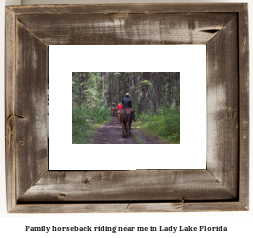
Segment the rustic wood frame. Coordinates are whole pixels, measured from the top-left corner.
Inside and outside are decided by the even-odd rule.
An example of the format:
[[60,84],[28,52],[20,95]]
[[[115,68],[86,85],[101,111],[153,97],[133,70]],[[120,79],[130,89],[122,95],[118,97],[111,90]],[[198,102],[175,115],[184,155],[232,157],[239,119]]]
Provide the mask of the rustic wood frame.
[[[7,191],[7,211],[14,213],[79,212],[139,212],[198,211],[247,211],[249,202],[249,54],[248,31],[248,5],[243,3],[202,3],[200,4],[153,4],[99,5],[60,5],[16,6],[6,7],[6,169]],[[47,104],[48,70],[48,47],[52,44],[207,44],[207,170],[148,170],[126,171],[48,171]]]

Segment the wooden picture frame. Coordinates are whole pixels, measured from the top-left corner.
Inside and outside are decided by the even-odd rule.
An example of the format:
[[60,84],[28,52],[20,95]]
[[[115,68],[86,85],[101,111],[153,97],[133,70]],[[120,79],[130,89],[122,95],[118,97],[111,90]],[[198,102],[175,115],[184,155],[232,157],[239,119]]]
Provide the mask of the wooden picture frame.
[[[202,3],[198,4],[129,4],[107,5],[60,5],[14,6],[6,7],[6,110],[5,114],[6,130],[6,170],[7,192],[7,211],[14,213],[33,213],[62,212],[66,213],[89,212],[157,212],[216,211],[247,211],[249,203],[249,68],[248,5],[243,3]],[[147,170],[125,171],[48,171],[48,141],[47,108],[48,68],[49,44],[77,45],[152,44],[206,44],[207,54],[207,159],[206,170]],[[190,155],[189,160],[195,156]]]

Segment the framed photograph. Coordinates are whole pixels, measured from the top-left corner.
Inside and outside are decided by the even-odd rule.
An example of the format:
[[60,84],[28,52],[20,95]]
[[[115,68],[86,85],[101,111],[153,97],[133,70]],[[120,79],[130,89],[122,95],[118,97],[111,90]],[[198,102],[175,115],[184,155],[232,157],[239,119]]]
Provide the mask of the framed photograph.
[[[41,213],[128,212],[244,211],[249,210],[249,50],[248,27],[248,5],[243,3],[202,3],[200,4],[136,4],[90,5],[60,5],[16,6],[6,7],[6,107],[5,111],[6,133],[6,170],[7,192],[7,211],[14,213]],[[155,46],[166,47],[170,45],[201,45],[206,47],[206,56],[205,103],[206,107],[205,142],[205,152],[202,156],[206,163],[205,168],[178,169],[152,166],[146,168],[106,169],[87,168],[60,169],[62,153],[67,152],[66,146],[73,140],[72,135],[60,138],[57,143],[61,145],[52,156],[49,152],[55,143],[49,145],[49,138],[51,127],[51,117],[57,121],[64,117],[71,118],[70,125],[80,117],[73,119],[71,113],[58,113],[52,117],[50,110],[52,93],[51,89],[50,58],[51,46],[91,46]],[[71,71],[69,79],[71,84],[76,83],[76,87],[82,87],[78,80],[79,73],[84,73],[84,77],[103,78],[105,72],[113,83],[112,77],[139,77],[146,74],[150,77],[162,77],[169,82],[170,77],[175,77],[178,86],[178,70],[154,71],[142,69],[131,71],[125,68],[114,70],[108,66],[99,70],[91,68]],[[192,141],[194,149],[181,156],[190,162],[202,148],[199,141],[204,139],[200,138]],[[133,156],[130,149],[123,148],[122,153],[123,163],[128,163],[127,156]],[[66,57],[63,63],[59,63],[62,71],[73,61],[73,57]],[[193,111],[200,111],[204,107],[196,100],[190,105]],[[84,158],[87,165],[89,161],[101,159],[89,152]],[[165,161],[167,155],[158,151],[152,158],[156,163],[161,155]],[[51,157],[60,157],[55,167],[50,169]],[[72,161],[78,156],[69,154],[67,160]],[[189,125],[197,132],[199,123]],[[58,77],[58,86],[61,91],[62,77]],[[115,57],[120,61],[122,56],[119,50]],[[151,103],[149,108],[151,115],[155,105]],[[96,151],[104,145],[93,145]],[[74,95],[77,105],[80,95]],[[139,90],[139,84],[135,84],[135,91]],[[158,62],[154,59],[150,59],[153,65]],[[192,117],[194,113],[188,113],[186,117]],[[110,95],[111,104],[115,98]],[[180,138],[180,146],[185,145]],[[180,88],[180,101],[183,96]],[[141,150],[143,145],[136,145]],[[174,133],[174,139],[179,135]],[[154,90],[153,83],[150,90]],[[185,133],[181,127],[181,134]],[[70,104],[73,111],[72,100]]]

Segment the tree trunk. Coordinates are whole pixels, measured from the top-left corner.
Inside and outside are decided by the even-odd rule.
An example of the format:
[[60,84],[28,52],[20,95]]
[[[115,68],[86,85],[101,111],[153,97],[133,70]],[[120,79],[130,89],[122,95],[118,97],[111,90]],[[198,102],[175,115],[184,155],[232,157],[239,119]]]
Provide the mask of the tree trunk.
[[173,78],[174,74],[173,76],[174,73],[169,73],[169,102],[170,108],[173,108],[175,103],[174,93],[173,86]]
[[113,102],[113,73],[109,73],[109,90],[110,100],[110,104],[114,103]]
[[154,87],[153,76],[153,72],[151,72],[150,75],[151,88],[150,91],[151,91],[150,95],[151,93],[150,98],[150,109],[152,117],[153,117],[154,113]]
[[159,72],[158,74],[158,78],[157,76],[158,80],[158,110],[160,114],[161,102],[161,76]]
[[106,77],[105,73],[101,73],[103,85],[104,87],[103,97],[104,101],[104,105],[107,105],[107,100],[106,96],[107,90]]
[[176,75],[176,83],[177,87],[176,88],[177,92],[177,96],[176,105],[177,107],[180,106],[180,72],[177,72]]
[[117,75],[116,80],[116,98],[117,102],[116,102],[118,105],[119,101],[119,77],[118,79],[119,75]]
[[[149,96],[148,87],[148,83],[144,81],[143,85],[144,91],[144,112],[147,113],[148,111],[148,94]],[[149,75],[150,77],[149,73],[145,72],[143,74],[143,80],[149,81],[150,80]]]

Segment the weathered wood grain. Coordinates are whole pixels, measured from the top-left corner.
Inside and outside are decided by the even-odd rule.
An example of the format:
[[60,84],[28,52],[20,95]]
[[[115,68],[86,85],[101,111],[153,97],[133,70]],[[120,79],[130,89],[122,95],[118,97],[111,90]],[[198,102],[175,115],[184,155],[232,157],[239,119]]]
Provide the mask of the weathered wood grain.
[[239,170],[238,165],[239,141],[238,134],[239,112],[238,97],[239,93],[238,82],[238,40],[237,17],[235,16],[207,45],[207,168],[221,184],[236,197],[238,197],[238,174]]
[[13,97],[15,90],[15,71],[16,63],[15,65],[16,60],[15,49],[15,16],[13,12],[6,8],[6,23],[5,32],[6,36],[5,45],[6,52],[5,65],[5,136],[6,140],[5,144],[6,162],[6,182],[7,204],[7,210],[10,211],[16,204],[16,196],[15,191],[16,187],[15,174],[15,158],[14,135],[15,137],[14,128],[15,124],[14,97]]
[[239,169],[239,201],[247,207],[249,203],[249,151],[249,46],[248,23],[248,6],[244,4],[244,8],[240,11],[238,15],[239,23],[239,70],[239,111],[239,121],[240,125],[239,130],[240,130],[239,139],[239,162],[240,160]]
[[[217,34],[232,18],[236,16],[236,13],[218,14],[210,13],[204,14],[148,14],[89,14],[91,15],[76,14],[60,15],[62,14],[48,15],[41,14],[39,15],[24,15],[18,16],[19,21],[21,22],[45,43],[49,45],[108,45],[129,44],[133,45],[144,44],[205,44]],[[47,31],[44,30],[46,27]]]
[[15,122],[15,133],[16,161],[17,165],[16,169],[17,187],[17,198],[23,194],[28,189],[48,170],[47,153],[48,148],[47,143],[47,68],[47,46],[40,40],[36,38],[32,32],[25,28],[23,24],[17,21],[16,24],[17,33],[16,52],[17,61],[16,66],[16,72],[15,111],[16,115]]
[[116,213],[125,212],[128,205],[129,204],[123,203],[115,203],[107,204],[103,203],[81,204],[49,204],[45,203],[47,204],[27,204],[17,205],[14,209],[9,212],[14,213],[109,213],[114,212]]
[[137,213],[146,212],[186,212],[225,211],[248,211],[241,203],[237,202],[231,202],[199,202],[189,203],[175,202],[167,203],[163,202],[159,203],[99,203],[68,204],[50,204],[46,203],[38,204],[26,204],[18,205],[10,212],[15,213],[117,213],[132,213],[139,212]]
[[190,203],[192,202],[178,203],[153,203],[133,204],[129,204],[126,210],[126,212],[198,212],[225,211],[247,211],[248,209],[244,207],[241,203],[237,202],[232,202],[226,201],[228,202],[201,202],[203,203],[198,202]]
[[188,201],[221,200],[232,200],[237,198],[231,193],[206,170],[138,170],[134,171],[98,171],[76,172],[66,171],[62,172],[58,171],[57,172],[49,171],[31,188],[21,197],[17,200],[20,202],[47,202],[94,201],[157,201],[161,200],[180,201],[183,199]]
[[229,12],[237,12],[244,8],[247,4],[243,3],[193,3],[189,4],[185,3],[157,3],[153,4],[102,4],[64,5],[42,5],[36,6],[32,5],[20,6],[12,6],[8,7],[17,15],[34,14],[88,14],[101,13],[105,14],[126,13],[134,14],[138,13],[147,14],[173,13],[175,14],[180,13],[195,13],[218,12],[224,13]]

